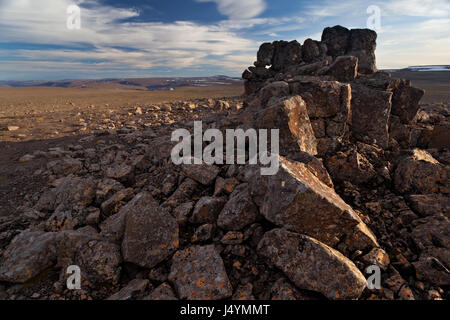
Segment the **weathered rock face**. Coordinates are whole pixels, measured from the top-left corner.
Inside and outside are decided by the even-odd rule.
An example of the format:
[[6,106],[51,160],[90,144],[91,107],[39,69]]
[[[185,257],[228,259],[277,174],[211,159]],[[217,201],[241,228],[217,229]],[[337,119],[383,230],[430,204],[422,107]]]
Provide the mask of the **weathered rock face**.
[[190,219],[191,223],[197,224],[212,223],[216,223],[219,214],[224,206],[226,202],[226,198],[204,197],[197,202],[194,208],[193,214]]
[[61,232],[56,235],[56,244],[58,257],[57,266],[61,268],[61,274],[63,278],[67,277],[66,271],[68,266],[73,265],[80,266],[82,282],[92,287],[100,284],[109,285],[118,283],[120,277],[122,258],[120,251],[120,246],[103,240],[98,235],[95,229],[88,227],[85,229],[83,228],[76,231],[65,231]]
[[298,288],[319,292],[330,299],[357,299],[366,287],[366,280],[362,274],[354,264],[348,259],[338,252],[318,241],[312,238],[282,229],[275,229],[265,234],[258,246],[258,253],[262,256],[270,261],[273,265],[282,270],[291,281],[295,283]]
[[426,151],[415,149],[411,156],[407,156],[400,160],[400,161],[395,172],[395,186],[397,191],[401,193],[411,193],[428,194],[441,192],[449,194],[450,188],[448,180],[449,168],[442,165],[428,153]]
[[237,188],[230,197],[230,200],[226,204],[219,216],[217,223],[220,228],[227,230],[241,230],[245,227],[255,222],[258,216],[258,209],[251,198],[248,188],[248,184],[244,184],[237,187]]
[[[163,261],[177,249],[179,245],[178,232],[178,225],[175,219],[165,210],[159,207],[158,203],[152,199],[149,199],[144,210],[140,212],[134,210],[127,214],[125,221],[125,229],[124,238],[122,244],[122,252],[125,261],[132,262],[143,267],[151,268]],[[144,193],[142,197],[152,198],[151,196]]]
[[14,238],[6,250],[3,254],[3,261],[0,267],[0,280],[3,281],[23,283],[38,275],[45,270],[55,264],[57,257],[55,243],[55,233],[48,233],[36,231],[25,231]]
[[232,289],[221,258],[215,249],[213,245],[203,247],[199,246],[194,246],[178,252],[174,255],[169,279],[175,286],[178,293],[181,299],[196,300],[218,300],[227,298],[232,295]]
[[[330,188],[324,184],[316,177],[301,163],[292,162],[280,157],[281,166],[277,175],[262,178],[256,174],[251,182],[251,193],[260,208],[261,214],[270,221],[289,230],[308,235],[317,239],[332,247],[336,245],[346,237],[354,234],[358,225],[362,222],[355,212]],[[372,233],[368,232],[359,234],[365,247],[375,247],[377,243]]]
[[300,96],[295,96],[273,101],[269,106],[256,115],[255,127],[259,129],[265,129],[280,128],[279,134],[280,154],[285,155],[295,153],[299,150],[313,155],[317,155],[317,142],[309,118],[305,103]]
[[378,91],[359,85],[352,85],[352,134],[360,141],[376,144],[383,148],[387,148],[389,143],[389,133],[388,129],[392,103],[392,93]]

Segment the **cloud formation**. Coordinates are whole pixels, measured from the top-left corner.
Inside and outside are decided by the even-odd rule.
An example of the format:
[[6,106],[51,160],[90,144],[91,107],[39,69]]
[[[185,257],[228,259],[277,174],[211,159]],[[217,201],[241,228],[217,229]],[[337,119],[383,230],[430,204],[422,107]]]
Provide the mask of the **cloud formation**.
[[264,0],[195,0],[198,2],[213,2],[217,4],[218,10],[221,14],[227,16],[231,19],[235,19],[237,20],[242,19],[246,19],[255,17],[263,13],[267,6]]

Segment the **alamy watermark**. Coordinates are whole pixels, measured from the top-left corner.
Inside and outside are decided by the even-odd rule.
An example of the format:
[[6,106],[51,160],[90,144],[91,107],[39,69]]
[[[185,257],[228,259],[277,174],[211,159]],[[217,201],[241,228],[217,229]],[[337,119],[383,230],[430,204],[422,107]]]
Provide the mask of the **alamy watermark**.
[[381,31],[381,10],[379,6],[375,5],[372,5],[367,8],[366,12],[370,15],[367,20],[367,28],[374,30],[378,32]]
[[67,6],[67,13],[68,17],[66,23],[67,29],[72,30],[80,30],[81,28],[81,11],[80,7],[74,4]]
[[[259,159],[259,164],[270,167],[261,167],[261,175],[276,175],[279,169],[279,129],[270,129],[270,153],[268,149],[268,129],[249,129],[245,131],[242,129],[226,129],[225,148],[226,157],[224,157],[224,137],[221,130],[215,129],[208,129],[203,133],[203,126],[202,121],[194,121],[194,134],[193,145],[194,153],[192,156],[192,135],[187,129],[178,129],[172,133],[172,142],[179,142],[172,150],[171,155],[172,161],[175,165],[188,164],[204,164],[211,165],[216,164],[220,165],[225,164],[246,164],[247,154],[246,146],[248,140],[248,163],[251,165],[257,165]],[[203,142],[210,142],[210,144],[203,149]]]

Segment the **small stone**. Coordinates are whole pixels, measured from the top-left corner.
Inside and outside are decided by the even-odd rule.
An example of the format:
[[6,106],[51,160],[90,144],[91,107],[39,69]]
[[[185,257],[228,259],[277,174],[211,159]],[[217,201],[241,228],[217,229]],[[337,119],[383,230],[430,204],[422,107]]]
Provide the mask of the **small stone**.
[[196,224],[216,223],[217,218],[220,212],[224,206],[226,202],[226,198],[207,197],[203,197],[196,203],[191,219],[190,217],[190,222]]
[[143,293],[149,284],[149,280],[145,279],[134,279],[125,287],[118,292],[108,298],[107,300],[130,300],[135,299],[136,295]]

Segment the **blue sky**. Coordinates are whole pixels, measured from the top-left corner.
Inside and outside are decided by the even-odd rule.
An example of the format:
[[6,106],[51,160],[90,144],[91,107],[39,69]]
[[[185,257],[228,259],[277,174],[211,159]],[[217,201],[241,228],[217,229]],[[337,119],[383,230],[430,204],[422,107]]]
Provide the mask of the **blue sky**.
[[[440,64],[450,64],[450,0],[349,0],[345,1],[317,0],[310,1],[292,0],[170,0],[0,0],[0,80],[46,80],[91,78],[201,76],[221,74],[239,76],[245,68],[253,63],[259,45],[263,42],[285,39],[303,41],[308,38],[319,40],[324,27],[340,24],[349,28],[365,28],[372,12],[366,12],[371,5],[381,10],[377,56],[378,68],[399,68],[411,65]],[[73,3],[81,8],[81,28],[76,30],[67,29],[67,8]]]

